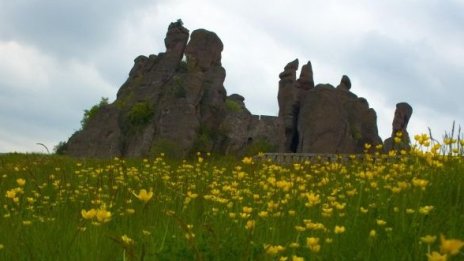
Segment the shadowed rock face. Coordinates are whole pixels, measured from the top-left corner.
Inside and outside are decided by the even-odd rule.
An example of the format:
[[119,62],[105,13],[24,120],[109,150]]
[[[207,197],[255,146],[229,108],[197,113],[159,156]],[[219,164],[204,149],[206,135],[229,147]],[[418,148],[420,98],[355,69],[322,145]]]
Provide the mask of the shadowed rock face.
[[299,105],[297,99],[299,90],[296,87],[296,73],[299,61],[297,59],[285,65],[284,71],[280,75],[278,98],[279,110],[279,123],[283,132],[283,140],[281,146],[281,151],[288,152],[295,152],[298,141],[297,127],[297,121]]
[[297,69],[298,63],[292,62],[286,66],[279,83],[279,120],[281,132],[280,150],[284,152],[323,153],[359,153],[363,151],[365,142],[374,145],[383,143],[378,135],[375,110],[371,109],[364,98],[359,98],[351,92],[351,81],[345,74],[336,88],[329,84],[320,84],[314,87],[311,63],[303,66],[300,78],[295,83],[293,76]]
[[[396,108],[392,125],[392,133],[391,137],[387,138],[384,143],[384,150],[387,152],[391,150],[400,150],[404,149],[406,150],[410,149],[410,140],[409,135],[407,131],[407,127],[409,120],[412,115],[413,111],[412,107],[406,102],[403,102],[396,104]],[[398,136],[402,140],[399,142],[395,142],[394,137]]]
[[[232,96],[229,101],[223,84],[226,76],[226,71],[221,65],[222,42],[215,33],[202,29],[194,30],[190,36],[189,31],[178,21],[169,25],[165,39],[166,51],[155,55],[137,57],[126,81],[118,91],[116,100],[111,104],[102,107],[89,121],[83,129],[73,134],[67,143],[67,154],[75,156],[102,157],[139,157],[167,151],[180,157],[199,151],[206,151],[237,154],[245,152],[248,146],[253,145],[253,140],[265,139],[270,142],[268,133],[262,133],[266,126],[271,126],[275,123],[269,120],[264,124],[260,121],[256,122],[243,103],[244,98],[238,95]],[[181,61],[185,53],[186,62]],[[271,132],[272,137],[277,136]],[[268,127],[273,130],[278,128]]]

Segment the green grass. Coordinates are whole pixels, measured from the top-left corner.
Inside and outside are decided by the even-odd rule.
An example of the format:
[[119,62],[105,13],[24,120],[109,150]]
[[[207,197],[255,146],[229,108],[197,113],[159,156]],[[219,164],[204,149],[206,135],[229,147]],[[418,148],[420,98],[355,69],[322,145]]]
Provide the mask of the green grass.
[[[464,162],[461,156],[445,156],[417,151],[409,155],[398,157],[379,155],[375,158],[368,155],[361,160],[342,160],[338,162],[308,162],[293,165],[280,165],[255,158],[236,161],[199,157],[193,161],[169,161],[161,157],[142,160],[109,160],[79,159],[57,156],[14,154],[0,155],[0,249],[0,260],[277,260],[284,258],[303,257],[307,260],[426,260],[428,251],[440,251],[440,233],[449,238],[464,240]],[[80,211],[93,209],[112,212],[111,221],[99,222],[94,218],[87,221]],[[153,192],[153,197],[145,202],[136,197],[141,189]],[[437,236],[437,240],[430,246],[420,241],[424,235]],[[319,251],[308,246],[307,239],[318,238]],[[447,260],[464,260],[462,251]],[[339,234],[335,233],[335,226],[343,226],[345,231]],[[22,187],[18,184],[18,178],[26,181]],[[123,234],[134,241],[124,242]]]

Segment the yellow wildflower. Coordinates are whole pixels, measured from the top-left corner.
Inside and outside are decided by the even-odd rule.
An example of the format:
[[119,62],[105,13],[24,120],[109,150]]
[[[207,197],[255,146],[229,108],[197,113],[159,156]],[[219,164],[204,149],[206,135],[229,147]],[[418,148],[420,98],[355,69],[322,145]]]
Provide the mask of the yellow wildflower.
[[255,227],[255,223],[257,223],[253,220],[248,220],[245,226],[246,229],[249,230],[253,230]]
[[435,236],[429,235],[425,235],[427,236],[424,236],[420,238],[421,242],[422,242],[429,245],[433,244],[436,241],[437,237]]
[[91,219],[95,217],[97,212],[96,210],[92,208],[93,209],[91,209],[87,211],[84,209],[81,210],[81,214],[84,219]]
[[264,247],[266,251],[267,254],[271,255],[275,255],[279,253],[284,251],[286,249],[283,246],[279,245],[269,245],[265,244]]
[[14,189],[13,189],[6,191],[6,194],[5,194],[7,198],[14,199],[16,196],[16,190]]
[[315,192],[309,192],[311,193],[306,193],[306,198],[307,196],[308,203],[307,203],[304,205],[311,207],[309,206],[313,206],[319,204],[321,201],[320,196],[314,193]]
[[377,234],[376,231],[377,230],[372,229],[369,234],[369,237],[374,238],[375,238]]
[[297,225],[296,227],[295,225],[295,229],[299,232],[302,232],[306,230],[306,228],[302,226]]
[[109,222],[111,220],[111,216],[112,216],[111,212],[106,210],[107,209],[101,208],[103,209],[98,209],[96,212],[96,217],[98,222],[103,223]]
[[447,255],[445,254],[446,255],[441,255],[441,254],[435,251],[434,251],[430,254],[426,254],[428,258],[428,261],[446,261],[447,259]]
[[253,210],[254,209],[250,207],[246,207],[246,206],[242,208],[243,213],[250,214],[251,214],[251,213]]
[[419,209],[419,213],[424,214],[422,215],[427,215],[432,211],[434,207],[432,206],[423,206],[425,207],[420,207]]
[[307,246],[310,250],[311,252],[318,253],[320,250],[319,238],[313,237],[307,237],[306,240]]
[[383,220],[379,219],[376,220],[377,225],[382,226],[386,225],[387,222]]
[[131,245],[132,245],[136,242],[135,241],[126,235],[125,234],[121,236],[121,239],[124,244],[128,246]]
[[300,257],[295,255],[292,256],[292,261],[304,261],[304,257]]
[[140,200],[146,202],[147,202],[153,197],[153,193],[152,191],[148,192],[147,191],[146,189],[141,189],[138,194],[135,194],[133,191],[134,196],[135,196]]
[[18,178],[16,181],[19,186],[24,186],[26,184],[26,180],[21,178]]
[[443,254],[447,254],[454,255],[458,254],[460,250],[464,245],[464,241],[459,240],[455,239],[446,239],[444,235],[442,233],[440,237],[441,241],[440,252]]
[[417,187],[419,187],[423,189],[428,185],[429,181],[424,179],[414,178],[412,180],[413,185]]
[[340,234],[345,232],[345,227],[343,226],[338,226],[336,225],[334,229],[334,233],[336,234]]
[[251,157],[245,157],[242,159],[242,163],[246,165],[252,164],[253,162],[253,158]]

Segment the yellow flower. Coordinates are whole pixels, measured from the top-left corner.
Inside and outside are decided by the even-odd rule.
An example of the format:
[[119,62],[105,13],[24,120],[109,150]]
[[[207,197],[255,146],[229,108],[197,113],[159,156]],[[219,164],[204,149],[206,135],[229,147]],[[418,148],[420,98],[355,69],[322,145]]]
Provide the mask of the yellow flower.
[[194,199],[198,197],[198,194],[194,193],[193,193],[190,191],[188,191],[187,194],[188,197],[192,199]]
[[126,235],[125,234],[121,236],[121,239],[124,244],[128,246],[131,245],[132,245],[136,242],[135,241]]
[[387,222],[383,220],[379,219],[376,220],[377,225],[382,226],[386,225]]
[[96,212],[96,217],[98,222],[103,223],[109,222],[111,220],[111,216],[112,216],[111,212],[106,210],[107,209],[101,208],[103,209],[98,209]]
[[16,190],[12,189],[7,191],[6,192],[5,196],[8,198],[12,199],[16,197]]
[[251,157],[245,157],[242,159],[242,163],[246,165],[252,164],[253,162],[253,158]]
[[84,209],[81,210],[81,214],[84,219],[91,219],[95,217],[97,212],[96,210],[92,208],[93,209],[91,209],[87,211]]
[[428,180],[416,178],[414,177],[412,180],[413,185],[417,187],[419,187],[423,189],[427,186],[429,182]]
[[335,226],[334,231],[335,234],[340,234],[345,232],[345,227],[343,226]]
[[26,226],[28,226],[32,224],[32,221],[28,220],[24,220],[23,222],[22,220],[22,224]]
[[304,258],[303,257],[299,257],[295,255],[292,256],[292,261],[304,261]]
[[246,229],[249,230],[253,230],[255,227],[255,221],[253,220],[248,220],[245,226]]
[[306,240],[307,246],[310,250],[311,252],[318,253],[320,251],[319,238],[313,237],[307,237]]
[[374,238],[375,238],[377,234],[376,231],[377,230],[372,229],[369,234],[369,237]]
[[444,235],[442,233],[440,237],[441,241],[440,252],[443,254],[447,254],[454,255],[458,254],[460,250],[464,245],[464,241],[459,240],[455,239],[446,239]]
[[306,206],[313,206],[319,204],[321,201],[320,196],[312,192],[308,193],[306,193],[306,198],[307,196],[308,203],[306,203]]
[[297,225],[296,227],[295,225],[295,229],[299,232],[302,232],[306,230],[306,228],[302,226]]
[[428,258],[428,261],[446,261],[447,259],[447,255],[445,254],[446,255],[441,255],[441,254],[435,251],[434,251],[430,254],[426,254]]
[[245,206],[245,207],[242,208],[243,213],[250,214],[252,213],[253,209],[253,208]]
[[437,237],[435,236],[429,235],[425,235],[427,236],[424,236],[420,238],[421,242],[422,242],[429,245],[433,244],[436,241]]
[[264,247],[266,251],[267,254],[271,255],[275,255],[279,253],[284,251],[286,249],[283,246],[279,245],[269,245],[265,244]]
[[419,209],[419,213],[424,214],[422,215],[427,215],[432,211],[434,207],[432,206],[423,206],[425,207],[420,207]]
[[18,178],[16,181],[19,186],[24,186],[26,184],[26,180],[21,178]]
[[368,212],[368,209],[366,208],[360,207],[360,211],[365,214],[366,213]]
[[138,198],[138,199],[142,201],[147,202],[153,197],[153,193],[152,191],[148,192],[147,191],[146,189],[141,189],[138,194],[135,194],[133,191],[134,196]]

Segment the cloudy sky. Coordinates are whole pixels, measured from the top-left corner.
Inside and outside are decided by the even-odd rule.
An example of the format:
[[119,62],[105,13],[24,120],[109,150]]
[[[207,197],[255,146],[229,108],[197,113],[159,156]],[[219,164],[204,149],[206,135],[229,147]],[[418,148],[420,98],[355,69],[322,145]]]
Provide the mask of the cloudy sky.
[[83,112],[104,97],[114,100],[118,89],[126,79],[136,56],[164,52],[164,38],[169,23],[181,18],[189,30],[203,28],[216,32],[224,43],[223,64],[227,72],[225,86],[229,94],[238,93],[244,96],[247,107],[254,114],[276,115],[278,111],[277,98],[279,74],[287,63],[298,57],[301,66],[308,60],[312,61],[315,82],[337,85],[343,73],[351,77],[353,93],[366,98],[377,113],[380,136],[384,139],[390,135],[392,119],[396,102],[407,101],[415,109],[409,125],[409,133],[424,133],[429,126],[437,138],[450,129],[454,120],[464,127],[464,10],[464,0],[393,0],[383,1],[361,0],[352,1],[338,0],[275,1],[271,0],[244,1],[198,0],[139,0],[135,1],[115,0],[0,0],[0,152],[21,152],[44,151],[37,143],[43,143],[51,149],[60,141],[64,141],[79,128]]

